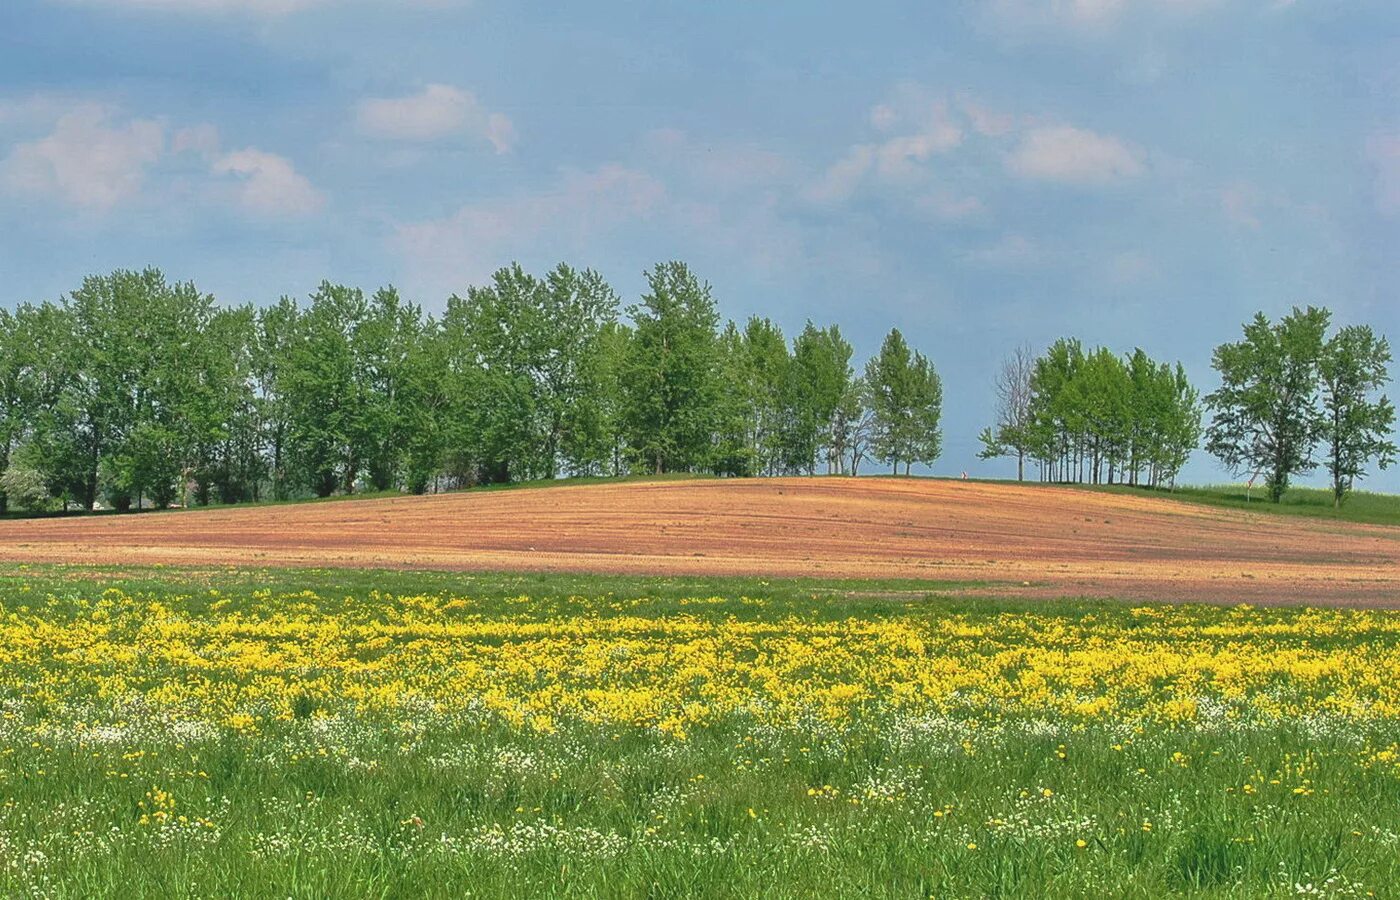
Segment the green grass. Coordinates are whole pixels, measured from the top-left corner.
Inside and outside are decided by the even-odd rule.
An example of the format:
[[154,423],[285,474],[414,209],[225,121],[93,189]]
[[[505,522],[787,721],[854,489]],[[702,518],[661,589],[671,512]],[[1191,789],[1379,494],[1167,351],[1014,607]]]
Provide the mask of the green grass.
[[1328,489],[1290,486],[1278,504],[1270,502],[1263,488],[1256,488],[1247,494],[1243,485],[1180,486],[1173,490],[1101,485],[1089,488],[1107,492],[1157,496],[1220,507],[1239,509],[1262,513],[1300,516],[1371,524],[1400,525],[1400,495],[1362,491],[1352,492],[1340,509],[1334,507],[1332,492]]
[[1290,608],[1138,607],[1102,601],[999,601],[947,596],[944,583],[323,571],[8,566],[0,571],[0,894],[13,896],[484,897],[1248,897],[1393,895],[1400,868],[1400,613]]

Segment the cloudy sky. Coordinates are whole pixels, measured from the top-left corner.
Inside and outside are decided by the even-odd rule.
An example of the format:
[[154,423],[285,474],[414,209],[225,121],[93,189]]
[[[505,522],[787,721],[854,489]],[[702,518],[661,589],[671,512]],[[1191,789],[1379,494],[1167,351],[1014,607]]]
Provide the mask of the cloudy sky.
[[[503,0],[2,0],[0,13],[0,303],[57,298],[91,272],[153,264],[232,303],[306,294],[325,278],[372,287],[391,282],[430,309],[513,258],[537,270],[562,259],[600,269],[629,300],[641,292],[643,270],[658,259],[683,258],[712,283],[725,316],[770,315],[793,334],[805,319],[840,323],[864,358],[893,324],[933,358],[946,380],[946,452],[935,472],[1006,475],[1009,464],[976,462],[974,434],[986,422],[997,359],[1022,341],[1041,347],[1060,334],[1185,362],[1202,388],[1213,388],[1208,356],[1255,311],[1324,303],[1344,322],[1370,322],[1400,341],[1400,4],[1387,0],[963,0],[934,3],[508,3]],[[1188,469],[1190,481],[1224,478],[1204,457]],[[1392,472],[1371,484],[1400,491]]]

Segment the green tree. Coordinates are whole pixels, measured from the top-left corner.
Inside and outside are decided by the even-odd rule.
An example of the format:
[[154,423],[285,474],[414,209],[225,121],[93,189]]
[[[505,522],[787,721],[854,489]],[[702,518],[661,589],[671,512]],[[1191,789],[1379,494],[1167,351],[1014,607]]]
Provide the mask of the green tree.
[[718,317],[709,285],[700,281],[683,262],[670,262],[656,265],[647,275],[649,289],[640,302],[628,309],[635,328],[623,380],[626,430],[629,447],[639,465],[657,474],[676,471],[692,471],[709,463],[715,402],[718,391],[716,346]]
[[257,362],[257,311],[247,305],[217,311],[209,323],[203,342],[202,364],[197,373],[198,414],[190,419],[195,426],[197,461],[195,478],[201,501],[214,497],[224,504],[259,499],[260,486],[268,471],[263,449],[264,436],[255,389]]
[[828,443],[834,474],[858,475],[859,466],[869,451],[871,437],[873,433],[873,415],[869,407],[867,386],[864,377],[854,377],[848,383],[834,410],[830,424]]
[[296,317],[296,331],[289,342],[287,362],[279,375],[279,389],[284,392],[287,407],[289,468],[319,497],[329,496],[338,489],[353,493],[363,465],[362,447],[356,445],[365,398],[356,381],[356,356],[352,341],[356,327],[363,321],[368,306],[360,290],[324,282],[312,296],[310,306]]
[[[818,454],[829,439],[832,422],[849,389],[854,374],[850,362],[852,350],[835,326],[819,329],[809,321],[794,342],[786,390],[788,412],[784,434],[784,465],[789,471],[814,474]],[[828,471],[832,469],[828,452]]]
[[598,425],[596,433],[600,441],[598,458],[610,475],[618,476],[624,473],[627,455],[625,412],[624,376],[634,332],[626,323],[614,321],[605,324],[598,334],[594,356],[596,365],[595,402]]
[[118,271],[106,276],[92,276],[62,302],[64,317],[49,321],[67,332],[44,364],[48,378],[61,382],[48,412],[36,424],[36,439],[42,450],[47,479],[57,494],[77,500],[85,508],[93,508],[101,492],[115,508],[124,509],[148,495],[159,504],[174,500],[180,478],[189,471],[193,454],[188,401],[191,373],[189,358],[198,356],[199,344],[214,310],[213,298],[198,291],[192,284],[169,284],[157,269],[138,272]]
[[[0,474],[9,470],[13,453],[25,436],[33,413],[28,396],[26,370],[26,354],[23,344],[25,337],[20,318],[7,310],[0,309]],[[5,481],[0,480],[0,514],[9,510],[10,492]]]
[[[911,442],[912,450],[911,460],[930,467],[941,455],[942,445],[941,415],[942,411],[943,391],[941,379],[930,360],[916,352],[914,358],[915,387]],[[906,476],[910,467],[906,461]]]
[[793,362],[782,330],[769,319],[755,316],[749,319],[742,333],[740,368],[737,381],[725,380],[745,406],[749,466],[736,474],[757,475],[775,475],[787,469],[790,461],[800,457],[800,451],[792,447],[799,425],[793,421],[799,413],[794,409],[798,389],[795,385]]
[[718,380],[731,388],[717,393],[714,414],[714,442],[711,453],[710,468],[714,474],[724,476],[747,476],[755,474],[759,465],[755,434],[757,430],[755,406],[752,389],[752,369],[744,336],[731,319],[718,337],[716,344]]
[[1330,313],[1322,308],[1295,309],[1275,325],[1260,312],[1244,328],[1244,340],[1216,347],[1213,364],[1223,384],[1206,398],[1214,415],[1207,432],[1207,449],[1234,473],[1264,474],[1270,498],[1279,503],[1292,478],[1315,468],[1314,449],[1326,426],[1318,401],[1318,375]]
[[255,387],[254,414],[260,426],[260,440],[263,445],[274,499],[283,500],[290,498],[296,478],[291,468],[291,448],[294,408],[288,392],[296,377],[292,375],[294,350],[301,338],[300,310],[293,300],[284,296],[278,303],[258,311],[255,331],[252,373]]
[[415,427],[432,427],[414,408],[430,401],[419,381],[428,374],[419,366],[417,357],[425,351],[426,325],[420,306],[404,302],[393,287],[378,290],[366,304],[364,318],[352,329],[353,375],[359,410],[351,428],[351,443],[358,448],[370,488],[380,492],[399,486]]
[[1369,326],[1348,326],[1339,330],[1323,347],[1319,369],[1321,381],[1324,425],[1323,432],[1327,447],[1326,467],[1332,479],[1335,506],[1340,507],[1357,479],[1365,477],[1369,464],[1385,469],[1394,463],[1398,448],[1391,439],[1395,423],[1395,408],[1385,395],[1375,396],[1389,381],[1389,366],[1392,360],[1388,339],[1374,333]]
[[600,274],[592,270],[576,270],[560,262],[545,278],[543,332],[540,350],[534,362],[542,397],[548,476],[553,477],[563,468],[578,475],[596,470],[609,456],[608,435],[610,409],[605,409],[602,382],[616,376],[606,371],[602,345],[605,330],[616,323],[619,304],[617,294]]
[[886,337],[879,353],[868,362],[865,376],[874,423],[872,448],[877,459],[891,464],[896,475],[901,460],[908,475],[914,462],[931,464],[941,453],[941,425],[942,383],[931,363],[921,354],[912,352],[899,330],[894,328]]

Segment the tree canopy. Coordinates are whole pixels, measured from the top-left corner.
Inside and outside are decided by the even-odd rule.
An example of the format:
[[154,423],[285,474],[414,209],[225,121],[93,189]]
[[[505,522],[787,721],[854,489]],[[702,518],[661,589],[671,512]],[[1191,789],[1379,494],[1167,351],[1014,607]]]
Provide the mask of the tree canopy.
[[[854,471],[872,445],[865,391],[854,375],[851,346],[836,327],[807,324],[791,343],[773,321],[757,317],[722,328],[711,288],[683,263],[669,261],[647,272],[648,291],[622,315],[620,297],[598,273],[561,264],[540,276],[513,264],[448,300],[441,317],[430,316],[391,287],[370,293],[325,281],[303,302],[286,297],[266,307],[223,307],[189,283],[171,283],[155,269],[96,275],[56,303],[27,304],[0,315],[0,503],[34,510],[105,505],[118,509],[394,490],[416,491],[572,475],[689,472],[742,476]],[[885,440],[900,440],[900,460],[925,460],[936,454],[937,394],[913,398],[903,420],[881,419]],[[910,359],[927,389],[932,366],[917,353]],[[921,429],[917,451],[907,449],[913,430]]]

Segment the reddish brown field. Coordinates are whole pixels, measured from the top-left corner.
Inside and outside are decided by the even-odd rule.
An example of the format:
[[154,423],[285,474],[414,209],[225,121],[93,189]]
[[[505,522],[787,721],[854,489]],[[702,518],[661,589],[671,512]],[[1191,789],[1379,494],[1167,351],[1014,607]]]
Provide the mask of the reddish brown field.
[[964,591],[1037,596],[1063,595],[1228,602],[1292,602],[1400,606],[1400,529],[1225,510],[1161,499],[1046,487],[926,479],[793,479],[619,483],[263,507],[0,522],[0,560],[111,564],[348,566],[528,571],[906,578],[971,582]]

